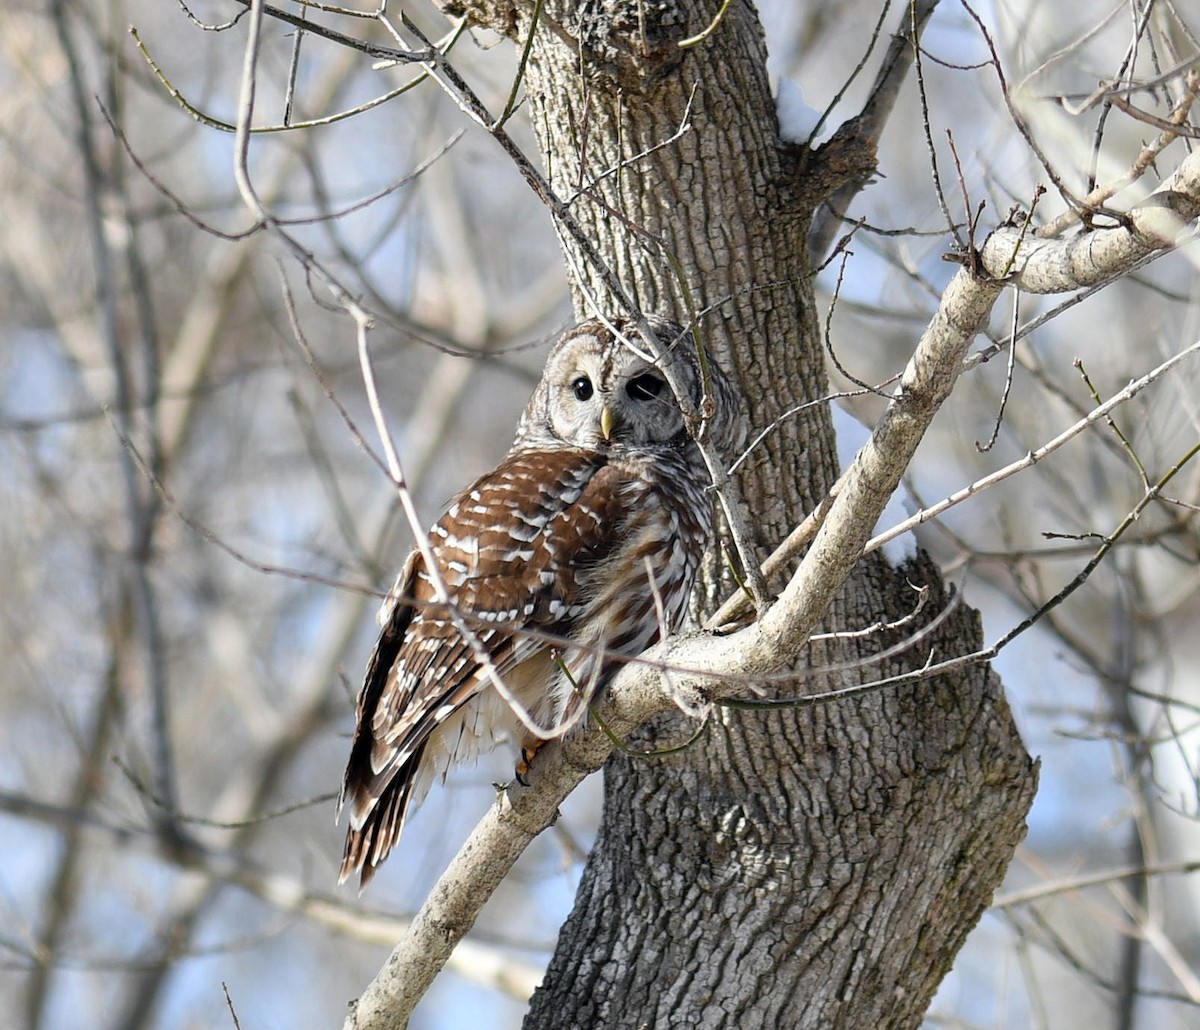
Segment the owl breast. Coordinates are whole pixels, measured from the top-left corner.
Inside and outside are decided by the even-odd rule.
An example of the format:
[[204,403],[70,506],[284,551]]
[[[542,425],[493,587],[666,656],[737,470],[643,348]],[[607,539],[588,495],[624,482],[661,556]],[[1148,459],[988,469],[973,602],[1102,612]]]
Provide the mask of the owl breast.
[[667,460],[658,455],[652,465],[629,460],[612,463],[602,481],[617,496],[615,533],[617,544],[602,560],[577,571],[583,609],[573,632],[573,645],[563,656],[569,675],[561,670],[550,686],[555,725],[572,724],[578,716],[578,708],[630,658],[636,656],[682,625],[712,520],[712,507],[696,474],[696,464],[672,453]]

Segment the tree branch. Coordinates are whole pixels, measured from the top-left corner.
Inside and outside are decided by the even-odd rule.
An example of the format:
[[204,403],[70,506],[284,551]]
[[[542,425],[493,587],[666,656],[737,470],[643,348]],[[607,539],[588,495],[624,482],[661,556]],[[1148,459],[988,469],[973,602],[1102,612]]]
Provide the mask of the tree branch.
[[1126,274],[1136,262],[1150,254],[1175,247],[1190,229],[1190,224],[1200,212],[1200,152],[1194,152],[1184,159],[1175,173],[1140,206],[1130,211],[1118,227],[1083,231],[1068,238],[1036,238],[1025,225],[1009,225],[998,228],[985,241],[979,253],[980,264],[988,275],[1011,283],[1030,293],[1062,293],[1095,285]]
[[[993,279],[1013,284],[1030,293],[1060,293],[1100,286],[1124,275],[1149,256],[1175,247],[1200,212],[1200,153],[1192,153],[1163,185],[1127,216],[1125,225],[1116,228],[1086,231],[1069,238],[1040,239],[1026,226],[1011,225],[998,228],[987,237],[977,256],[981,268]],[[777,575],[806,548],[826,519],[850,469],[833,486],[828,497],[776,548],[763,565],[763,573],[768,579]],[[705,624],[710,629],[729,625],[748,610],[744,597],[734,594]],[[897,528],[902,531],[933,515],[920,513]],[[868,552],[899,534],[890,532],[871,542]],[[1143,381],[1150,380],[1166,369],[1159,368]],[[996,477],[989,476],[983,483],[990,484]],[[973,493],[980,484],[975,484],[967,490]],[[939,506],[934,516],[946,508]]]
[[[962,371],[965,349],[984,324],[1007,279],[1037,292],[1072,289],[1121,275],[1151,251],[1170,249],[1200,208],[1200,154],[1195,154],[1120,228],[1085,233],[1070,240],[1034,240],[1016,227],[1001,227],[985,241],[980,264],[992,277],[980,279],[963,267],[950,282],[882,418],[844,476],[808,552],[776,604],[756,623],[727,637],[691,636],[668,641],[615,677],[598,709],[606,727],[620,739],[654,715],[670,709],[679,695],[695,702],[733,696],[745,679],[773,672],[795,657],[864,552],[872,530],[933,419]],[[410,934],[402,940],[346,1018],[345,1030],[391,1027],[403,1024],[487,899],[531,840],[555,820],[560,802],[588,775],[601,767],[613,748],[607,736],[593,724],[565,741],[546,744],[531,767],[529,787],[514,785],[502,792],[437,884],[413,922]],[[669,691],[664,682],[663,662],[671,671]]]
[[[857,146],[875,149],[894,107],[901,88],[913,63],[920,36],[938,4],[938,0],[918,0],[903,5],[901,25],[893,38],[861,113],[837,131],[851,130]],[[814,265],[819,264],[832,243],[844,213],[866,183],[865,178],[842,186],[828,198],[815,215],[808,236],[810,260]]]

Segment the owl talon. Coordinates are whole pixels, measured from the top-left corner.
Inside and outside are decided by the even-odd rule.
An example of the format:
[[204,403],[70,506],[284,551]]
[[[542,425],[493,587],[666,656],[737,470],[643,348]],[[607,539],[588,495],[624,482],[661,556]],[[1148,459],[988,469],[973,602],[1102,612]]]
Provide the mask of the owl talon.
[[531,763],[542,746],[542,741],[530,748],[521,747],[519,760],[516,764],[514,772],[516,780],[520,785],[527,787],[529,783],[526,777],[529,771]]

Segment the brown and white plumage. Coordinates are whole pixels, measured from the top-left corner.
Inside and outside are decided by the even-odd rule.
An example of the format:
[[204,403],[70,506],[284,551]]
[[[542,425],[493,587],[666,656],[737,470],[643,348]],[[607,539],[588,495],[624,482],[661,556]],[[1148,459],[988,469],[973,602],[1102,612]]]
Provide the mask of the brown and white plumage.
[[[357,724],[341,796],[350,816],[340,881],[358,871],[364,886],[398,839],[411,806],[420,803],[433,780],[508,738],[529,749],[575,725],[588,700],[629,656],[636,655],[680,624],[713,520],[706,469],[661,367],[667,363],[694,411],[701,401],[701,378],[693,338],[674,323],[654,318],[656,346],[648,346],[629,323],[613,322],[640,355],[599,322],[588,322],[564,333],[549,356],[545,372],[522,417],[513,447],[499,465],[458,495],[430,531],[429,542],[438,573],[469,636],[462,634],[442,604],[419,550],[410,554],[384,608],[382,628],[358,699]],[[709,363],[709,387],[717,408],[706,429],[720,450],[728,449],[735,435],[736,401],[727,379]],[[492,680],[481,650],[528,719],[523,721]]]

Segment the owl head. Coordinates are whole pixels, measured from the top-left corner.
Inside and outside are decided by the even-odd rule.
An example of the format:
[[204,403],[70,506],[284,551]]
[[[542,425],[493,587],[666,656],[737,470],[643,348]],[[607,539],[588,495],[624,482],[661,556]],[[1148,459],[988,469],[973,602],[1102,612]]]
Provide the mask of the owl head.
[[[699,410],[703,389],[699,361],[693,336],[676,322],[651,316],[647,321],[658,339],[652,343],[645,340],[631,320],[613,319],[611,323],[630,343],[623,342],[601,321],[587,321],[569,330],[553,345],[541,381],[523,414],[517,432],[515,447],[579,447],[587,449],[685,447],[692,441],[679,403],[668,380],[667,370],[681,392],[686,391],[691,411]],[[724,374],[709,360],[709,386],[717,409],[707,421],[707,431],[721,453],[733,449],[738,397]]]

